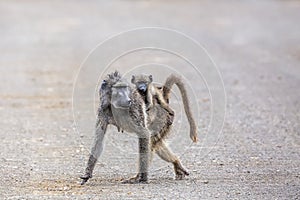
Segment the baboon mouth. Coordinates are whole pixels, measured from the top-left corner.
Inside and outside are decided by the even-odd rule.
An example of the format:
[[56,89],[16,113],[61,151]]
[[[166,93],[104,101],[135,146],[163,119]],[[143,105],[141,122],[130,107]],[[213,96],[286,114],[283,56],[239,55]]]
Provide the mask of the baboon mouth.
[[113,105],[114,108],[121,109],[129,109],[131,105],[131,103],[127,105]]

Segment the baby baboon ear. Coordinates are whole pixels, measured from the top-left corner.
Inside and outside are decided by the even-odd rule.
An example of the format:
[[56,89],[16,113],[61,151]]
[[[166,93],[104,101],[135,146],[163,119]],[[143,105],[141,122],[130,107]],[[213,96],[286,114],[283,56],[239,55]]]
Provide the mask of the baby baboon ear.
[[154,81],[153,80],[153,79],[152,75],[149,75],[150,82]]
[[135,77],[136,76],[132,75],[131,83],[133,83],[134,85],[135,81]]

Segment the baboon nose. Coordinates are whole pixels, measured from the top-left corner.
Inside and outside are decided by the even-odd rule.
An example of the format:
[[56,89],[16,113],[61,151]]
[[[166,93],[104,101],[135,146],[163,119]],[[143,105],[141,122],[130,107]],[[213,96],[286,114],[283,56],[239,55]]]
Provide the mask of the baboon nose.
[[147,86],[143,84],[139,86],[138,89],[140,91],[145,92],[147,90]]
[[130,100],[128,100],[128,104],[131,105],[132,101]]

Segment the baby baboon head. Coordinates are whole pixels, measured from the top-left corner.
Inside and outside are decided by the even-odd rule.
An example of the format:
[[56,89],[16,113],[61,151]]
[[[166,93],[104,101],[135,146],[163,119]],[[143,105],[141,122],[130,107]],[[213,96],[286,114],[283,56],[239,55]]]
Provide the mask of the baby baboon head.
[[147,75],[141,74],[143,75],[138,75],[132,76],[131,83],[133,83],[136,87],[139,92],[146,93],[148,86],[153,80],[152,75]]
[[131,106],[131,90],[129,84],[124,80],[120,80],[120,81],[113,85],[112,90],[111,104],[116,108],[120,108],[127,109]]

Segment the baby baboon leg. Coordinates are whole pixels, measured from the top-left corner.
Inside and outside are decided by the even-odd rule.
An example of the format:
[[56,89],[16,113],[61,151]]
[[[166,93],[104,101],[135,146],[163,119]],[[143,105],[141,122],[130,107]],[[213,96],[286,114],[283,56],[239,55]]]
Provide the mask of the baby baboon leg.
[[107,124],[104,124],[102,127],[101,124],[98,124],[97,128],[96,129],[96,133],[93,146],[90,154],[86,169],[85,170],[85,175],[81,176],[82,181],[81,185],[85,184],[88,180],[88,179],[92,178],[92,174],[96,163],[103,150],[103,142],[107,126]]
[[169,103],[168,105],[164,98],[162,94],[163,93],[157,92],[157,97],[159,98],[157,98],[159,103],[161,104],[162,108],[164,108],[170,115],[174,115],[174,111],[169,107]]
[[177,157],[167,146],[164,142],[163,139],[160,144],[157,145],[157,147],[156,152],[158,156],[167,162],[169,162],[173,163],[174,169],[176,175],[176,179],[180,180],[184,178],[187,174],[188,177],[189,173],[187,171],[182,165],[180,161]]

